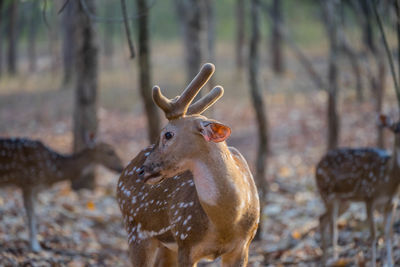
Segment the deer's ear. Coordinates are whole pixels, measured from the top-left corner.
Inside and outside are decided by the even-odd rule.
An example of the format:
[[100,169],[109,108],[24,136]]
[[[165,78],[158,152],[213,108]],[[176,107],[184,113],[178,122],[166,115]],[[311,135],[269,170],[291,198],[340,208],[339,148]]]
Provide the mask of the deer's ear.
[[201,127],[200,132],[202,134],[206,141],[211,141],[216,143],[224,141],[229,137],[231,133],[231,129],[227,126],[220,123],[214,122],[205,121],[201,123]]

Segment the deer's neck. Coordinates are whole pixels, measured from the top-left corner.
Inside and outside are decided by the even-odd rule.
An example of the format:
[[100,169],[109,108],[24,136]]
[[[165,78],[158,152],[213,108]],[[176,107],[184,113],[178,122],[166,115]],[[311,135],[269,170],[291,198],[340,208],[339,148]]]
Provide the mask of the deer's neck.
[[193,173],[197,193],[203,208],[213,223],[217,226],[226,227],[229,222],[240,217],[242,211],[245,206],[248,199],[246,187],[248,184],[244,180],[245,173],[241,172],[225,143],[218,143],[216,149],[207,154],[207,157],[200,158],[192,162],[191,170]]
[[89,149],[84,150],[74,154],[68,155],[64,155],[57,157],[55,165],[57,166],[57,169],[55,177],[57,177],[56,181],[67,180],[72,180],[76,179],[80,177],[87,171],[94,167],[92,165],[91,153]]

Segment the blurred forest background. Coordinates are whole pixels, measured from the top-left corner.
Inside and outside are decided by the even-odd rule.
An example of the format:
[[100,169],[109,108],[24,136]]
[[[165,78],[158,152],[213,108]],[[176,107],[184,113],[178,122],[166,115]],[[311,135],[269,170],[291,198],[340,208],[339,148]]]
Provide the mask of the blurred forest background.
[[[261,193],[264,206],[260,239],[252,243],[250,266],[317,266],[321,255],[318,228],[318,218],[324,209],[315,187],[314,166],[327,149],[339,146],[370,146],[391,149],[394,137],[376,126],[376,115],[381,112],[397,115],[395,94],[387,60],[374,11],[374,6],[382,19],[390,46],[396,56],[396,10],[392,1],[346,0],[144,0],[125,1],[97,0],[0,0],[0,137],[22,136],[40,140],[57,151],[68,153],[82,149],[85,145],[84,132],[96,132],[98,139],[113,144],[127,164],[141,149],[157,138],[159,130],[166,121],[152,103],[150,91],[153,85],[158,84],[169,98],[179,94],[206,61],[214,63],[217,71],[210,83],[224,86],[225,95],[206,115],[229,125],[233,130],[227,144],[237,147],[249,162]],[[28,236],[21,194],[13,188],[0,188],[0,265],[9,266],[98,266],[127,266],[127,238],[115,198],[117,175],[100,168],[94,173],[71,186],[62,182],[39,194],[39,240],[44,250],[37,254],[28,252]],[[368,258],[368,228],[361,222],[365,220],[364,206],[354,204],[339,220],[341,251],[338,266],[363,265]],[[393,236],[395,261],[400,262],[400,219],[396,215]],[[383,254],[383,241],[379,239],[379,255]]]

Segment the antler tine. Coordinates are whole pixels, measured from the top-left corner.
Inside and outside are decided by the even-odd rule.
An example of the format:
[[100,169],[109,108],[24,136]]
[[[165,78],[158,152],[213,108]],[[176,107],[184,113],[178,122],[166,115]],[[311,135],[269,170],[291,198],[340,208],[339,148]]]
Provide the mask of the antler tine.
[[223,95],[224,91],[223,87],[221,86],[216,86],[205,96],[193,104],[188,107],[187,113],[188,115],[201,114],[217,101]]
[[152,93],[153,101],[163,110],[167,117],[168,119],[168,114],[170,113],[172,109],[172,105],[171,101],[162,94],[160,89],[159,86],[154,86],[152,90]]
[[200,71],[187,87],[176,102],[176,108],[182,111],[182,115],[185,115],[188,108],[191,102],[201,89],[207,82],[215,71],[215,67],[212,63],[207,63],[202,66],[202,67]]
[[[191,102],[204,85],[210,78],[214,72],[215,68],[213,64],[209,63],[204,64],[200,71],[187,87],[182,94],[182,95],[171,100],[165,97],[158,86],[153,87],[153,91],[152,94],[154,102],[163,110],[168,120],[176,119],[185,115]],[[204,110],[208,107],[207,103],[205,103],[200,106],[205,106]],[[208,101],[216,102],[211,99],[213,98],[208,98]]]

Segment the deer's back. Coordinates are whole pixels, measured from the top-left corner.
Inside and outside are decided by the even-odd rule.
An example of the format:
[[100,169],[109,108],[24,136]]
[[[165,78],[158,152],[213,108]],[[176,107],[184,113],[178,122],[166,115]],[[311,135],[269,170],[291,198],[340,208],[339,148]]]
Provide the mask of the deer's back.
[[47,173],[53,166],[52,160],[56,155],[48,149],[39,141],[20,138],[14,138],[6,139],[0,139],[0,185],[5,185],[12,184],[23,187],[26,186],[42,184],[46,179]]
[[390,158],[390,154],[384,150],[372,148],[360,148],[356,149],[348,148],[342,148],[329,151],[321,160],[318,164],[316,170],[316,182],[321,195],[327,202],[331,198],[338,197],[342,199],[355,200],[361,200],[382,194],[387,194],[386,187],[393,186],[393,181],[389,178],[387,166]]

